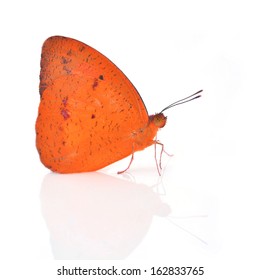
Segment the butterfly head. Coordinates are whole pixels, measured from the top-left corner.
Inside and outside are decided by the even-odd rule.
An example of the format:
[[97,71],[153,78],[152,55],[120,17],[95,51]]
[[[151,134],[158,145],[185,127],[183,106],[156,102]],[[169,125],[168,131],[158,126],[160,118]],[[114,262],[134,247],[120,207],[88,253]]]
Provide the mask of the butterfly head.
[[166,125],[167,117],[165,117],[163,113],[157,113],[159,114],[152,115],[148,118],[150,118],[150,122],[153,122],[154,125],[159,128],[162,128]]

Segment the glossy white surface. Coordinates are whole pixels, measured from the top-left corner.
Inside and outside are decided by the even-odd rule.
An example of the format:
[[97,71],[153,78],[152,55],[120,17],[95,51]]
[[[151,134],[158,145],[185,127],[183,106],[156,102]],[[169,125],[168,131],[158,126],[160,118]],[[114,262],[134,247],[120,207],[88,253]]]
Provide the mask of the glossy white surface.
[[[259,15],[252,1],[219,1],[213,6],[207,1],[188,1],[182,4],[177,1],[163,1],[160,5],[154,1],[112,1],[46,1],[42,2],[16,1],[3,4],[1,23],[4,27],[1,45],[1,135],[0,241],[1,279],[39,279],[57,279],[56,270],[63,265],[90,267],[116,265],[126,267],[177,266],[204,266],[206,271],[205,279],[259,279],[257,253],[259,249],[259,124],[259,87],[260,43],[258,37]],[[38,81],[41,44],[50,35],[63,35],[80,40],[94,47],[111,59],[129,77],[140,93],[150,114],[157,112],[169,104],[202,88],[203,98],[165,112],[169,121],[157,136],[174,157],[163,156],[163,174],[159,178],[156,170],[153,146],[137,154],[128,174],[119,175],[115,173],[125,168],[129,162],[129,157],[95,173],[67,175],[52,174],[40,164],[35,146],[34,126],[39,102]],[[149,275],[144,275],[139,279],[150,279]]]

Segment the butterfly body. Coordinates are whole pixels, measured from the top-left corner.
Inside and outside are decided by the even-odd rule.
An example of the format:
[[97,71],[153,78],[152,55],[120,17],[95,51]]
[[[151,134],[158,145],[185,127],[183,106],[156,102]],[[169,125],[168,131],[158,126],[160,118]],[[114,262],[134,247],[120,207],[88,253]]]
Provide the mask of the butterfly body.
[[54,36],[46,40],[42,49],[40,81],[40,92],[41,98],[36,125],[36,144],[42,163],[53,171],[61,173],[68,173],[94,171],[104,167],[114,162],[126,157],[155,143],[154,139],[159,128],[165,125],[166,119],[163,114],[149,116],[142,100],[136,89],[128,79],[110,60],[94,49],[76,40],[59,36]]

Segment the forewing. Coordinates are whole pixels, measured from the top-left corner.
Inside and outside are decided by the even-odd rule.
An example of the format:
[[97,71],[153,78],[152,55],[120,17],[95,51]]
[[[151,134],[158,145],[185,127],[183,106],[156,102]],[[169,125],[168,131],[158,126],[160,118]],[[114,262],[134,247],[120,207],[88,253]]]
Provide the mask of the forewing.
[[133,149],[133,135],[140,129],[146,127],[148,120],[148,115],[144,103],[135,88],[125,75],[109,60],[96,50],[76,40],[58,36],[46,40],[42,49],[40,84],[41,103],[39,109],[39,114],[36,125],[37,135],[37,147],[45,165],[54,170],[61,172],[70,172],[89,171],[99,169],[132,153]]

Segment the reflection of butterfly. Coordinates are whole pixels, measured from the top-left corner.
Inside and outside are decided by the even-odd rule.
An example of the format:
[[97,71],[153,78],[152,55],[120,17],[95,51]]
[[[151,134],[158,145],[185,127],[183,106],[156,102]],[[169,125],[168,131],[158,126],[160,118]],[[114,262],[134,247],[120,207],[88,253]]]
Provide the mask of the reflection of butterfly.
[[149,116],[141,97],[135,88],[125,75],[109,60],[99,52],[85,44],[76,40],[64,37],[55,36],[47,39],[44,43],[42,48],[40,82],[40,91],[41,99],[36,126],[36,144],[42,163],[53,171],[63,173],[85,172],[97,170],[128,156],[138,151],[158,142],[154,139],[158,130],[166,124],[166,118],[162,112],[171,107],[198,97],[198,93],[172,104],[157,114]]

